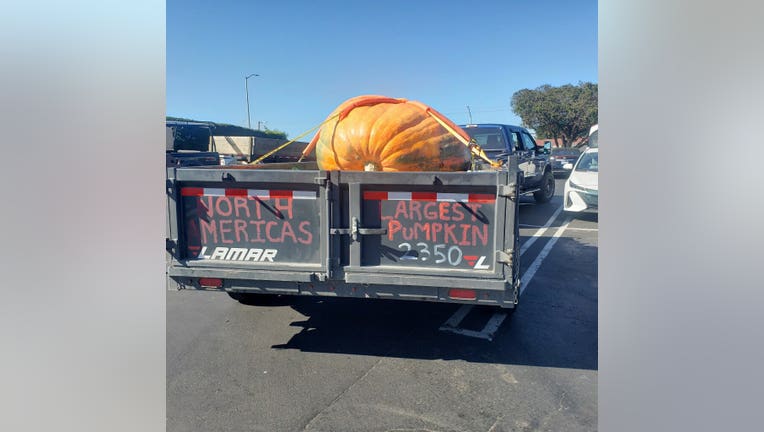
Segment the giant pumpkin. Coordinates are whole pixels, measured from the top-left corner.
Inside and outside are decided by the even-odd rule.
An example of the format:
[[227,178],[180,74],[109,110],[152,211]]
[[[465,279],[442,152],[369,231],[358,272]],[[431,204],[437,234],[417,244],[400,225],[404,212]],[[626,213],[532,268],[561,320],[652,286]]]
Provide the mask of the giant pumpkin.
[[[306,149],[307,153],[315,147],[317,163],[320,169],[329,170],[380,171],[466,171],[470,164],[470,150],[463,142],[469,141],[469,137],[464,131],[433,109],[419,102],[374,95],[366,95],[349,99],[337,107],[329,116]],[[455,134],[462,136],[461,141]],[[441,124],[448,124],[448,129]]]

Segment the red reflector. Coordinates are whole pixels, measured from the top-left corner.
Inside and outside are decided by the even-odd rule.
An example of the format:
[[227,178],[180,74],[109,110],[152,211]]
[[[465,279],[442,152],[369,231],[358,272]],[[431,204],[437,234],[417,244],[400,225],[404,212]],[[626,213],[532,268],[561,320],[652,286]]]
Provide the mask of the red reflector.
[[203,188],[189,187],[185,187],[181,189],[181,196],[203,196],[204,192]]
[[432,201],[437,201],[437,193],[435,192],[412,192],[411,195],[411,200]]
[[225,191],[225,195],[228,196],[241,196],[245,197],[249,194],[248,193],[247,189],[226,189]]
[[474,290],[466,289],[449,289],[449,297],[452,298],[467,299],[472,300],[476,299],[476,293]]
[[388,193],[384,191],[365,191],[363,196],[365,200],[387,200],[388,198]]
[[222,279],[218,278],[200,278],[199,281],[199,285],[203,287],[213,287],[218,288],[222,287],[223,283]]
[[269,193],[270,198],[292,198],[293,196],[293,191],[289,190],[270,190]]

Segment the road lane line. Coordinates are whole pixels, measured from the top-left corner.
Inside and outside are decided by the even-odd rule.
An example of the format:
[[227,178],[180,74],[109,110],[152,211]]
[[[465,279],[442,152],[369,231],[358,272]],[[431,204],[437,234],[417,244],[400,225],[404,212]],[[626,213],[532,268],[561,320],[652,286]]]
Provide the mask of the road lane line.
[[561,205],[554,213],[546,223],[540,228],[521,246],[520,252],[520,256],[531,247],[540,236],[544,234],[549,227],[561,212],[564,209]]
[[[478,331],[461,328],[454,326],[450,326],[444,325],[439,328],[440,331],[446,331],[457,334],[470,337],[485,339],[489,341],[492,341],[495,334],[507,316],[507,312],[496,312],[490,318],[481,331]],[[468,311],[472,309],[472,305],[469,305]]]
[[462,328],[449,328],[441,327],[440,330],[445,331],[452,333],[470,337],[485,339],[489,339],[481,332],[475,331]]
[[471,310],[475,306],[473,305],[464,304],[458,309],[454,313],[440,328],[441,330],[448,329],[457,328],[461,322]]
[[520,296],[523,292],[529,282],[533,277],[545,258],[546,258],[559,237],[563,234],[571,220],[572,219],[567,219],[557,230],[544,247],[523,275],[521,281]]
[[[574,227],[570,227],[570,226],[566,229],[569,231],[575,230],[578,231],[598,231],[598,228],[594,228]],[[535,225],[521,224],[518,225],[522,228],[544,228],[541,226]]]
[[482,330],[481,333],[486,335],[488,340],[492,341],[494,335],[501,325],[507,316],[507,312],[495,312],[486,324]]

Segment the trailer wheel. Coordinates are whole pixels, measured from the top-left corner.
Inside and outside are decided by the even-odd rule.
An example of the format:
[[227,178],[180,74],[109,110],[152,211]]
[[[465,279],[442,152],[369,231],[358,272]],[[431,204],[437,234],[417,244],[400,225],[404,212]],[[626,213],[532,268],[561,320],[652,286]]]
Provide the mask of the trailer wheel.
[[555,189],[555,179],[550,171],[545,171],[541,181],[540,190],[534,193],[534,198],[536,202],[540,204],[545,203],[551,200],[554,195]]

